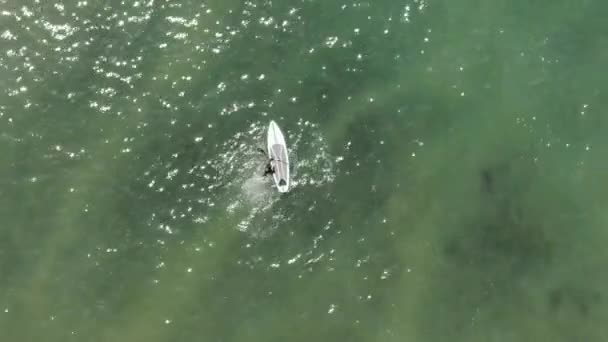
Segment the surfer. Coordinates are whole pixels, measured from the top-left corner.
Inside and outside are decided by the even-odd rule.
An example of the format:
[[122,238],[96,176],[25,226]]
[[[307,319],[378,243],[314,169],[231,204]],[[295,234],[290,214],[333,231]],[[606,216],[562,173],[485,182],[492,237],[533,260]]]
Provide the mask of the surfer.
[[[272,158],[270,158],[266,164],[265,169],[263,175],[263,177],[266,177],[268,175],[273,175],[275,172],[274,165],[273,167],[272,163],[274,159]],[[263,149],[259,148],[258,150],[265,156],[266,156],[266,152]]]
[[267,162],[263,176],[271,175],[275,173],[274,167],[272,164],[273,159],[272,158]]

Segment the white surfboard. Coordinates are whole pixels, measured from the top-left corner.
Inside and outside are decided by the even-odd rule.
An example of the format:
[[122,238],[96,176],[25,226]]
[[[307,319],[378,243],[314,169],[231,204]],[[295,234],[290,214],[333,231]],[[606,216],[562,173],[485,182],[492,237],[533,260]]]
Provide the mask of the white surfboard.
[[273,178],[279,192],[287,192],[290,184],[289,165],[288,152],[284,137],[277,124],[273,121],[271,121],[268,128],[267,139],[267,149],[271,164],[274,169]]

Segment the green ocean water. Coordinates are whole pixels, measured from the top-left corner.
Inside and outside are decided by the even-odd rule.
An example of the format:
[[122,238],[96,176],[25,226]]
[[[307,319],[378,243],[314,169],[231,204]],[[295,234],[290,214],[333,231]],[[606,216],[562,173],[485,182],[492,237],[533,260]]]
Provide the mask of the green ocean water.
[[[61,2],[0,0],[0,341],[418,341],[605,341],[608,337],[608,210],[608,120],[607,111],[608,3],[599,0],[511,1],[386,0],[372,1],[297,0],[271,1],[158,1],[78,0]],[[293,188],[281,196],[262,174],[264,159],[256,150],[265,143],[265,128],[274,119],[285,132],[293,168]]]

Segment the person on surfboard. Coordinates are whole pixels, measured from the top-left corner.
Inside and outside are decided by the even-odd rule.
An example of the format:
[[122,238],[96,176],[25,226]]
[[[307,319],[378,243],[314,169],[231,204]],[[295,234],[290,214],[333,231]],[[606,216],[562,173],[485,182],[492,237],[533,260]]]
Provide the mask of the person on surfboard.
[[[263,174],[263,177],[265,177],[268,175],[273,175],[275,172],[274,167],[272,164],[273,158],[269,158],[268,162],[266,163],[265,170]],[[258,150],[265,156],[266,156],[266,153],[263,149],[259,148]]]
[[[267,175],[271,175],[275,174],[275,168],[272,162],[276,160],[275,159],[271,157],[266,164],[265,169],[262,177],[266,177]],[[280,179],[279,184],[280,185],[282,186],[286,184],[286,183],[284,179]],[[265,156],[266,156],[266,152],[261,148],[257,149]]]
[[274,167],[272,164],[273,159],[272,158],[267,162],[263,176],[272,175],[275,173]]

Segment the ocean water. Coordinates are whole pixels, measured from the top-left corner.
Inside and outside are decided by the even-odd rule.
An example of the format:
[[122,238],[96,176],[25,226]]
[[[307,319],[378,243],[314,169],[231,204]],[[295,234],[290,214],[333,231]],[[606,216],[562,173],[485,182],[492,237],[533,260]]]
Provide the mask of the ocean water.
[[[239,1],[0,0],[0,335],[2,341],[418,341],[605,341],[608,337],[608,272],[607,111],[608,3],[597,0],[565,1],[329,0]],[[256,149],[265,145],[265,128],[274,119],[284,131],[290,152],[294,187],[282,195],[261,175],[265,159]]]

